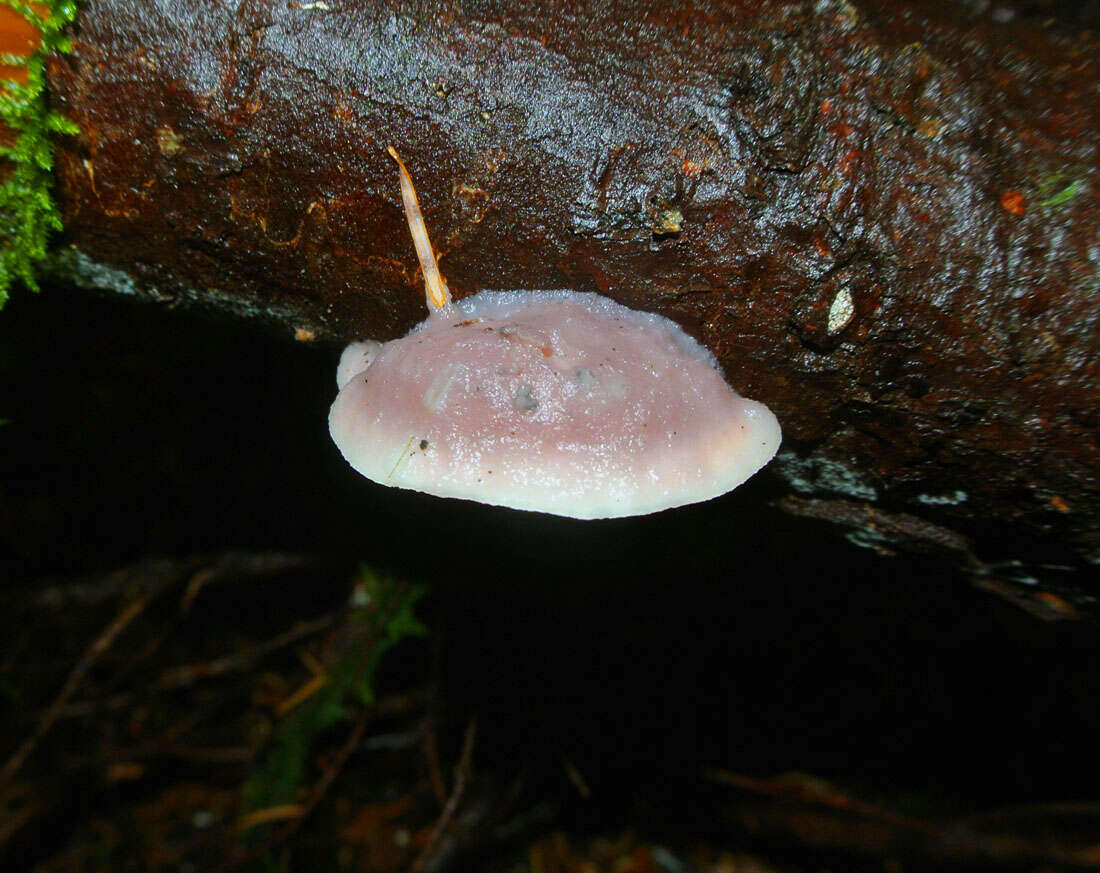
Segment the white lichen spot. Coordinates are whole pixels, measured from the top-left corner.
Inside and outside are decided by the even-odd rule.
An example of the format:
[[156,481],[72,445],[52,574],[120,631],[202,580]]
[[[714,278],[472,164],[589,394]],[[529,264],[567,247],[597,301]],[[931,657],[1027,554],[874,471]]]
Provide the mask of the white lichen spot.
[[997,577],[1010,582],[1034,587],[1040,585],[1040,580],[1030,573],[1028,566],[1024,561],[1017,559],[1007,559],[987,566],[987,570],[995,571]]
[[846,541],[859,548],[868,549],[884,556],[891,556],[895,554],[891,546],[895,544],[895,538],[890,537],[872,528],[865,528],[860,530],[850,531],[845,536]]
[[831,335],[843,330],[850,322],[854,315],[854,306],[852,294],[847,285],[838,290],[830,305],[827,321],[827,333]]
[[964,491],[956,489],[953,493],[941,495],[935,495],[921,494],[916,497],[917,502],[928,506],[957,505],[968,501],[968,494]]
[[804,494],[831,492],[862,500],[872,501],[877,499],[877,490],[861,478],[860,474],[853,468],[831,459],[815,457],[802,458],[791,452],[783,452],[776,456],[774,463],[777,470],[788,482],[793,489]]

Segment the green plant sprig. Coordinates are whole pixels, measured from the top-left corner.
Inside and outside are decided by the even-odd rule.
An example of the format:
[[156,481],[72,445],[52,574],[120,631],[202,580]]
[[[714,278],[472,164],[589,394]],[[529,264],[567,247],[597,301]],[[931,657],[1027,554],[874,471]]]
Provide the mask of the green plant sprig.
[[[244,809],[250,811],[291,803],[305,780],[312,744],[321,733],[348,717],[353,706],[370,707],[375,702],[374,679],[380,661],[385,653],[404,639],[425,636],[428,630],[414,614],[414,607],[425,593],[425,588],[378,575],[367,566],[361,566],[354,588],[348,620],[349,633],[347,648],[342,657],[327,666],[327,681],[320,690],[286,716],[280,724],[267,753],[243,785]],[[251,833],[246,843],[257,839],[256,833]]]
[[40,32],[40,46],[29,56],[0,54],[0,65],[25,68],[27,83],[0,79],[0,123],[9,129],[14,138],[13,144],[0,143],[0,158],[11,169],[0,186],[0,305],[2,309],[17,278],[33,291],[39,290],[34,267],[45,255],[49,234],[62,226],[60,214],[51,194],[55,134],[78,134],[78,126],[60,113],[51,110],[48,105],[45,76],[47,59],[53,54],[71,52],[71,43],[63,32],[75,19],[79,5],[73,0],[47,0],[48,16],[42,17],[28,4],[14,0],[1,0]]

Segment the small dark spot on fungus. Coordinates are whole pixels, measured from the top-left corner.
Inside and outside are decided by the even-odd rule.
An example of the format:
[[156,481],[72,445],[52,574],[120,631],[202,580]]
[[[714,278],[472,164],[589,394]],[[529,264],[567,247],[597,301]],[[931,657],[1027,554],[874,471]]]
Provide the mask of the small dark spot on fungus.
[[590,391],[594,389],[599,384],[589,368],[585,367],[578,367],[574,373],[574,377],[577,383],[584,389]]
[[429,448],[429,443],[426,439],[422,439],[419,444],[420,451],[425,451]]
[[538,402],[533,396],[531,387],[528,385],[522,385],[518,391],[515,400],[515,404],[517,408],[524,412],[532,412],[538,408]]

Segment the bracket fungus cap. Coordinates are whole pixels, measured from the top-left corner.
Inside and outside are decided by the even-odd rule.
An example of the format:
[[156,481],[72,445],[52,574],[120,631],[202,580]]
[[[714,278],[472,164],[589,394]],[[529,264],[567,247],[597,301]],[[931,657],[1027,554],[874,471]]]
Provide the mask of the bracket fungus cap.
[[411,182],[399,160],[406,210],[422,263],[427,258],[429,317],[403,338],[382,344],[370,341],[351,344],[342,356],[337,375],[340,391],[329,414],[330,434],[353,468],[376,482],[437,495],[586,519],[639,515],[713,498],[739,485],[773,458],[782,437],[777,419],[764,405],[737,395],[725,381],[712,354],[667,317],[628,308],[598,294],[562,290],[486,291],[452,302],[424,232]]

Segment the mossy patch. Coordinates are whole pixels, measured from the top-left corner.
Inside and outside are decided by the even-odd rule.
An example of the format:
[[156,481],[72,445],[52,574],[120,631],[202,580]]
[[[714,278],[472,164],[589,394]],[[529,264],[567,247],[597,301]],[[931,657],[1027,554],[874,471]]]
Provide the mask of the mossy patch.
[[[425,592],[424,588],[380,576],[364,565],[360,570],[351,598],[346,651],[332,663],[327,665],[318,691],[290,712],[281,722],[266,755],[246,781],[243,789],[244,811],[250,813],[291,804],[298,798],[310,765],[309,758],[314,740],[323,732],[349,716],[349,710],[355,707],[369,707],[375,702],[373,680],[382,656],[403,639],[424,636],[428,631],[415,615],[412,609]],[[257,837],[251,831],[248,842]]]
[[6,135],[0,142],[0,158],[5,169],[0,170],[0,262],[0,308],[4,305],[17,278],[32,290],[39,290],[33,267],[45,254],[50,233],[61,228],[60,215],[51,195],[55,134],[76,134],[79,129],[72,121],[49,108],[44,74],[48,57],[56,53],[68,53],[72,48],[63,31],[76,17],[78,5],[74,0],[47,0],[45,5],[33,7],[18,0],[0,0],[0,5],[9,7],[33,26],[40,34],[39,47],[28,56],[0,54],[0,66],[24,70],[26,80],[0,79],[0,127]]

